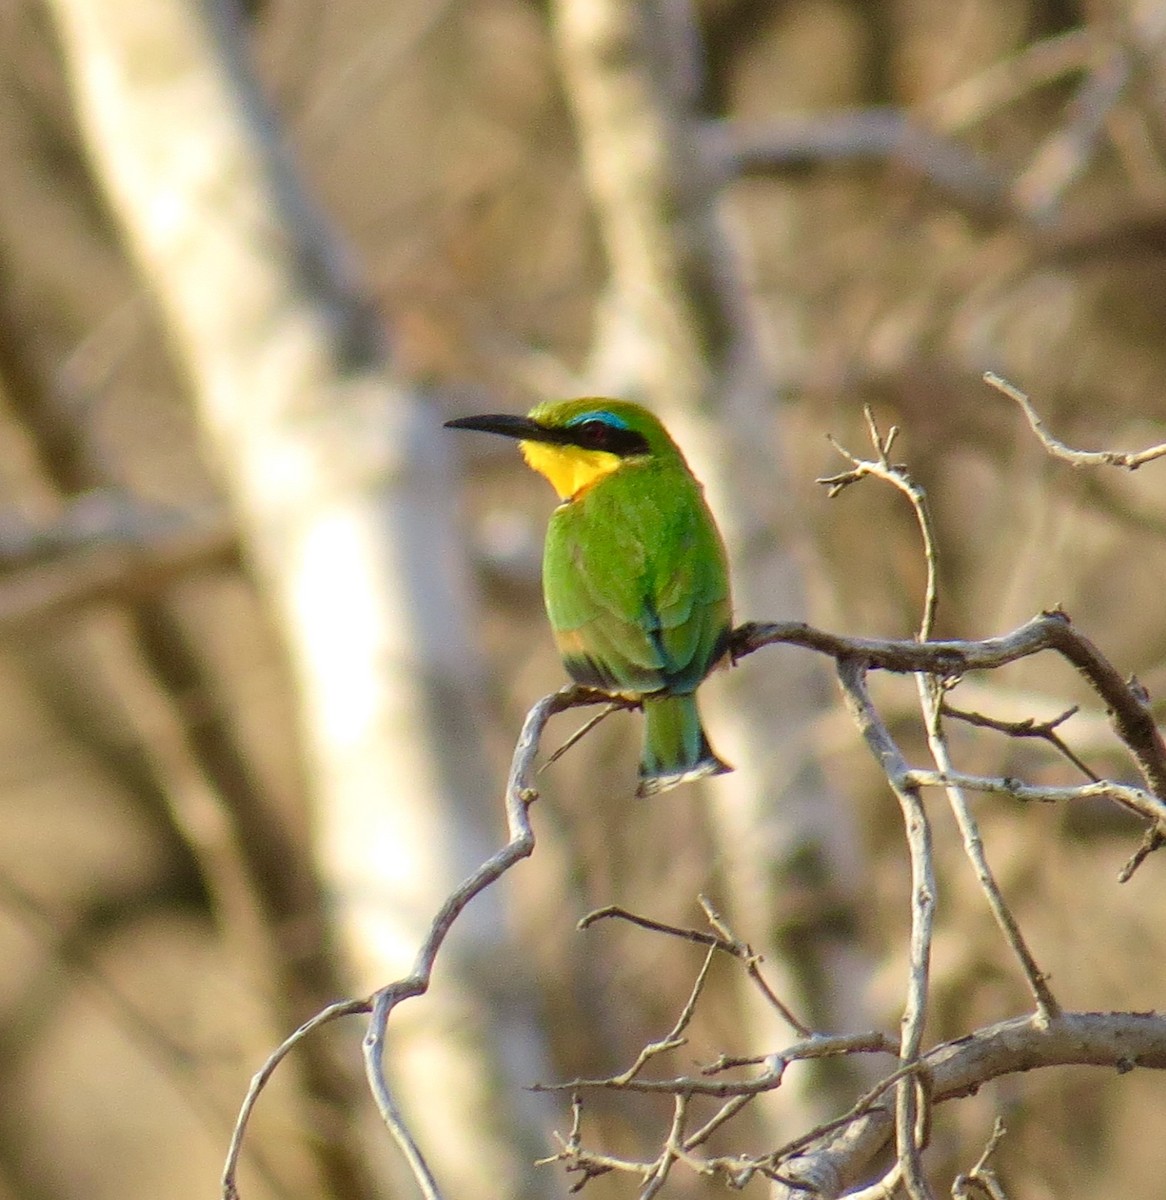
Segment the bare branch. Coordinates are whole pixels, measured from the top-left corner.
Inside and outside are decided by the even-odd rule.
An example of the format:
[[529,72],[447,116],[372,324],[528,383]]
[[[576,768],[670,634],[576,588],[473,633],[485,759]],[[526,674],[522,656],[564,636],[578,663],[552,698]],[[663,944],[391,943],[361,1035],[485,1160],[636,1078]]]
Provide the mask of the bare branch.
[[[899,1088],[898,1131],[903,1182],[916,1197],[928,1195],[918,1163],[921,1096],[942,1101],[997,1074],[1061,1061],[1166,1066],[1166,1029],[1128,1014],[1108,1014],[1100,1025],[1095,1014],[1061,1014],[1050,1008],[1046,1023],[1023,1018],[921,1054],[921,1016],[926,1006],[930,925],[935,893],[926,820],[917,793],[924,786],[960,787],[1046,801],[1106,796],[1153,822],[1129,869],[1166,840],[1166,754],[1140,687],[1122,679],[1105,657],[1058,612],[1047,612],[1001,638],[931,642],[844,638],[797,622],[743,625],[733,632],[734,658],[782,642],[834,656],[847,702],[868,745],[883,766],[904,810],[913,862],[911,977],[900,1048],[903,1064],[848,1113],[760,1160],[694,1159],[691,1153],[756,1095],[779,1086],[787,1063],[799,1059],[891,1049],[881,1033],[834,1038],[812,1037],[764,1060],[722,1060],[702,1077],[645,1080],[634,1077],[648,1056],[621,1077],[537,1086],[536,1091],[591,1087],[719,1098],[728,1103],[687,1138],[676,1122],[662,1156],[649,1164],[591,1153],[578,1146],[578,1127],[557,1158],[584,1175],[573,1191],[597,1175],[615,1170],[637,1173],[647,1187],[678,1162],[725,1177],[736,1186],[758,1171],[783,1187],[782,1179],[846,1177],[852,1162],[867,1162],[887,1138],[895,1118],[877,1099],[891,1086]],[[1145,790],[1102,780],[1073,788],[1035,788],[1018,782],[909,768],[865,692],[865,674],[874,668],[954,679],[971,670],[992,669],[1044,650],[1056,650],[1082,673],[1110,710],[1119,737],[1130,750],[1149,786]],[[319,1026],[345,1015],[371,1014],[364,1045],[366,1070],[376,1104],[429,1200],[439,1200],[439,1190],[398,1109],[384,1077],[385,1036],[392,1011],[400,1001],[426,992],[434,962],[452,925],[468,902],[534,849],[527,809],[537,796],[534,765],[542,732],[552,715],[582,705],[612,702],[611,695],[571,686],[540,700],[529,712],[516,746],[505,795],[510,840],[452,893],[434,919],[409,976],[382,988],[370,998],[343,1001],[320,1012],[277,1048],[255,1076],[239,1116],[223,1175],[224,1200],[237,1200],[237,1165],[249,1117],[266,1082],[288,1052]],[[675,1047],[691,1016],[714,951],[732,954],[763,987],[756,954],[730,932],[706,903],[712,933],[667,925],[613,906],[588,915],[581,927],[610,916],[708,947],[705,963],[673,1032],[651,1054]],[[715,1071],[743,1065],[762,1066],[756,1075],[746,1080],[709,1079]],[[1065,1032],[1083,1028],[1086,1040],[1076,1043]],[[807,1148],[833,1134],[828,1146],[811,1152]],[[798,1154],[793,1175],[784,1159]],[[893,439],[880,439],[882,458]]]
[[1097,466],[1115,466],[1135,470],[1147,463],[1166,456],[1166,442],[1138,451],[1119,451],[1115,450],[1083,451],[1070,448],[1050,434],[1026,394],[993,372],[986,372],[983,377],[985,382],[1016,403],[1021,409],[1033,431],[1050,454],[1067,462],[1074,467]]
[[[1017,922],[1006,904],[986,856],[978,826],[960,786],[949,782],[945,790],[968,856],[995,920],[1020,963],[1040,1015],[1046,1020],[1060,1011],[1043,971],[1038,967]],[[873,414],[868,405],[865,415],[879,460],[876,468],[878,475],[906,496],[912,507],[921,536],[927,572],[927,580],[918,640],[926,643],[933,631],[938,598],[938,549],[925,492],[904,467],[890,465],[887,455],[896,432],[893,428],[885,440],[881,438]],[[915,677],[930,750],[936,764],[949,780],[954,772],[942,723],[942,684],[933,676],[918,672]],[[913,1196],[919,1185],[905,1166],[904,1184]]]
[[222,1177],[223,1200],[238,1200],[237,1169],[249,1117],[263,1088],[287,1053],[318,1027],[340,1017],[360,1013],[371,1013],[364,1041],[365,1070],[372,1094],[384,1121],[407,1160],[427,1200],[440,1200],[441,1194],[424,1157],[402,1117],[385,1079],[383,1062],[388,1019],[398,1002],[426,993],[436,956],[456,919],[471,900],[534,849],[534,835],[528,818],[528,806],[537,799],[534,764],[543,728],[553,715],[579,705],[611,702],[611,696],[573,685],[542,698],[528,713],[514,751],[505,797],[509,842],[485,862],[449,896],[432,922],[409,975],[380,989],[371,998],[342,1001],[327,1007],[298,1029],[276,1049],[253,1078],[236,1123]]
[[620,918],[647,930],[663,933],[702,945],[711,946],[742,961],[750,978],[761,991],[767,1001],[795,1031],[804,1036],[810,1036],[810,1028],[799,1020],[772,989],[760,971],[761,958],[749,944],[735,938],[706,898],[702,896],[700,902],[715,932],[711,934],[696,930],[677,927],[642,916],[616,905],[607,906],[586,915],[578,924],[578,929],[586,929],[599,920],[607,918]]
[[[866,664],[861,660],[852,658],[840,660],[837,671],[847,705],[870,749],[885,772],[901,808],[910,852],[912,883],[910,953],[910,973],[902,1021],[900,1058],[908,1067],[917,1061],[922,1043],[923,1024],[926,1018],[933,919],[937,892],[932,854],[930,828],[917,787],[907,782],[910,769],[876,713],[865,684]],[[895,1117],[897,1157],[903,1169],[904,1183],[911,1200],[929,1200],[931,1194],[924,1177],[916,1133],[919,1116],[919,1095],[914,1078],[904,1078],[897,1086]]]
[[688,941],[707,946],[714,946],[732,954],[734,948],[732,942],[717,935],[697,930],[675,926],[636,914],[618,905],[609,905],[585,915],[577,924],[578,930],[584,930],[602,919],[618,918],[650,931],[662,933]]
[[1166,801],[1141,789],[1105,780],[1074,786],[1031,785],[1010,777],[978,776],[955,771],[930,772],[912,769],[911,780],[919,786],[957,787],[973,791],[1008,796],[1024,802],[1049,804],[1109,798],[1132,812],[1166,827]]
[[440,1196],[424,1158],[404,1122],[385,1079],[383,1057],[388,1022],[398,1002],[426,993],[435,959],[449,931],[468,903],[519,861],[533,853],[535,841],[527,809],[539,796],[534,784],[536,758],[543,729],[552,715],[584,703],[608,702],[611,697],[572,685],[543,698],[529,711],[516,744],[506,789],[505,802],[510,840],[451,893],[432,922],[428,934],[417,955],[410,975],[379,990],[373,998],[372,1014],[364,1042],[365,1071],[383,1120],[404,1154],[428,1200],[439,1200]]
[[728,927],[724,919],[714,908],[708,898],[702,895],[699,900],[712,928],[728,941],[731,953],[744,964],[748,975],[761,992],[766,1000],[781,1016],[786,1023],[802,1036],[810,1036],[810,1028],[795,1016],[785,1003],[778,997],[760,971],[761,956],[757,954],[749,944],[737,938]]
[[1005,1136],[1006,1128],[1002,1119],[997,1117],[994,1123],[993,1131],[982,1153],[970,1172],[957,1176],[953,1182],[951,1192],[953,1200],[976,1200],[981,1197],[990,1200],[1007,1200],[994,1172],[987,1168],[987,1163]]
[[973,670],[994,669],[1045,650],[1053,650],[1073,665],[1105,704],[1117,735],[1132,755],[1151,793],[1166,798],[1166,749],[1143,691],[1123,678],[1093,643],[1074,627],[1065,613],[1055,609],[1041,614],[1007,635],[978,641],[948,640],[919,643],[912,640],[846,638],[813,628],[801,622],[747,623],[734,630],[730,651],[737,660],[765,646],[779,643],[800,646],[841,660],[851,657],[863,660],[869,668],[904,673],[924,672],[940,678],[957,678]]
[[649,1043],[642,1048],[632,1066],[612,1080],[613,1086],[620,1086],[632,1082],[650,1059],[686,1044],[683,1033],[691,1022],[697,1002],[703,989],[717,949],[710,946],[683,1010],[669,1033],[659,1040]]
[[369,1012],[372,1006],[368,1000],[343,1000],[327,1007],[309,1019],[275,1049],[252,1079],[235,1124],[221,1179],[221,1193],[224,1200],[238,1200],[239,1194],[237,1180],[238,1164],[249,1120],[259,1096],[276,1069],[289,1052],[303,1040],[321,1026],[345,1016]]
[[[1062,1013],[1046,1025],[1035,1016],[1019,1017],[990,1026],[930,1050],[921,1060],[931,1080],[933,1102],[940,1103],[976,1092],[987,1081],[1008,1073],[1069,1064],[1106,1066],[1124,1072],[1136,1067],[1166,1069],[1166,1017],[1153,1013],[1074,1013]],[[815,1200],[832,1200],[861,1180],[869,1165],[889,1139],[894,1124],[890,1109],[883,1105],[855,1117],[837,1138],[792,1160],[782,1162],[782,1171],[800,1184],[798,1190],[775,1192],[784,1200],[804,1197],[806,1185],[816,1187]]]
[[971,147],[954,137],[931,128],[907,112],[890,108],[869,108],[822,113],[786,114],[761,121],[735,121],[706,127],[706,154],[719,177],[768,174],[833,163],[883,163],[904,169],[928,181],[961,207],[980,216],[1006,213],[1009,203],[1007,179]]
[[941,704],[941,715],[981,728],[991,729],[1017,739],[1037,739],[1046,741],[1053,746],[1088,778],[1094,782],[1101,782],[1100,778],[1077,755],[1058,734],[1056,730],[1079,711],[1079,706],[1075,705],[1049,720],[1038,722],[1031,718],[1020,721],[1004,721],[981,713],[958,709],[945,700]]

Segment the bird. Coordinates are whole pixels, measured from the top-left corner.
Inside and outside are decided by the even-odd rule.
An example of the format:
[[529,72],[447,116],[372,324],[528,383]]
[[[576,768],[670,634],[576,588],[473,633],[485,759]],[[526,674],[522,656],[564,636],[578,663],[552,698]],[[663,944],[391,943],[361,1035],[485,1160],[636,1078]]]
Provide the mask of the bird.
[[444,422],[448,428],[486,432],[515,439],[527,464],[548,479],[561,501],[550,518],[545,541],[542,576],[545,607],[564,668],[575,682],[639,702],[645,719],[637,796],[650,796],[687,782],[733,770],[712,749],[697,708],[696,689],[714,668],[729,659],[732,607],[726,549],[700,484],[661,421],[645,407],[626,400],[584,397],[539,403],[525,416],[498,414],[461,417]]

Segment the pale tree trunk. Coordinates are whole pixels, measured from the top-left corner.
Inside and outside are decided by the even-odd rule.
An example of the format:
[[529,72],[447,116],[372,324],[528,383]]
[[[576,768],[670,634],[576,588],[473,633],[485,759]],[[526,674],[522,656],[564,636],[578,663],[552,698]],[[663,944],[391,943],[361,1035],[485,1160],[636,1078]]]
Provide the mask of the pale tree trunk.
[[[469,586],[452,522],[449,477],[433,412],[388,377],[376,316],[361,302],[337,245],[296,184],[245,62],[246,37],[230,5],[180,0],[51,0],[93,166],[188,377],[210,450],[236,509],[255,568],[284,634],[300,690],[303,739],[314,789],[318,854],[359,991],[368,991],[406,973],[428,921],[452,885],[496,848],[503,836],[502,814],[484,803],[483,751],[478,729],[479,667],[468,637]],[[505,958],[500,900],[487,894],[464,914],[433,992],[398,1012],[388,1050],[414,1130],[452,1194],[507,1198],[536,1193],[528,1162],[545,1148],[536,1119],[514,1107],[541,1054],[520,987],[498,977]]]
[[[701,74],[696,25],[688,4],[674,0],[559,0],[554,9],[555,35],[563,79],[575,117],[585,173],[608,261],[608,285],[600,310],[589,384],[597,390],[642,399],[666,419],[706,488],[729,545],[737,619],[789,619],[803,614],[798,567],[783,540],[791,521],[783,496],[786,471],[771,378],[760,358],[733,250],[723,230],[718,189],[702,153],[701,126],[694,107]],[[702,692],[715,742],[738,769],[709,788],[737,933],[766,942],[785,917],[789,897],[819,890],[833,902],[855,875],[857,837],[846,812],[816,770],[806,734],[829,694],[807,657],[778,653],[749,664],[729,686],[713,681]],[[779,959],[772,942],[764,947],[779,990],[790,1005],[824,1029],[865,1028],[860,997],[865,969],[855,950],[808,943]],[[790,1037],[770,1012],[754,1008],[759,1049],[775,1049]]]

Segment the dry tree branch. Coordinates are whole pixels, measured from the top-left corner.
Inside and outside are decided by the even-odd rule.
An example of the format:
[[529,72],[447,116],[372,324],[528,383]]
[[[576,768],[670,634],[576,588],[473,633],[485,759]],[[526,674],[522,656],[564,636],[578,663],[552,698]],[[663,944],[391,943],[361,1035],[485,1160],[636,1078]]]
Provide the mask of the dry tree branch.
[[1110,116],[1128,86],[1132,72],[1131,55],[1127,49],[1114,42],[1097,47],[1091,70],[1086,74],[1068,108],[1067,118],[1038,149],[1032,161],[1014,184],[1013,197],[1018,210],[1038,221],[1049,221],[1064,194],[1081,175],[1096,152]]
[[1093,643],[1073,626],[1068,616],[1060,610],[1045,611],[1006,635],[979,640],[948,639],[922,643],[906,640],[842,637],[800,622],[746,623],[734,630],[731,646],[734,659],[740,659],[766,646],[780,643],[803,647],[839,660],[853,657],[863,660],[868,668],[903,674],[928,673],[943,679],[957,679],[971,671],[996,669],[1043,651],[1054,651],[1072,665],[1104,704],[1119,740],[1130,753],[1148,791],[1158,799],[1166,798],[1166,744],[1156,726],[1144,691],[1134,682],[1126,681]]
[[[926,1001],[925,954],[934,891],[918,789],[927,786],[953,786],[1050,802],[1104,795],[1148,819],[1147,837],[1131,865],[1166,841],[1166,751],[1140,688],[1123,680],[1101,652],[1073,627],[1064,613],[1044,612],[1009,634],[979,641],[930,641],[846,638],[796,622],[741,625],[732,636],[735,660],[775,643],[797,646],[835,658],[845,694],[871,749],[889,770],[912,834],[915,871],[911,997],[912,1012],[922,1011]],[[918,1186],[916,1119],[920,1081],[926,1081],[924,1107],[970,1091],[995,1074],[1074,1062],[1166,1067],[1166,1020],[1129,1014],[1053,1014],[1046,1024],[1022,1017],[934,1049],[900,1065],[861,1106],[761,1159],[693,1159],[693,1152],[755,1095],[778,1086],[788,1062],[832,1054],[886,1052],[891,1046],[880,1033],[834,1038],[813,1036],[763,1060],[721,1060],[701,1076],[662,1080],[579,1080],[563,1087],[615,1087],[687,1097],[703,1095],[729,1102],[700,1128],[684,1136],[686,1109],[678,1108],[665,1150],[670,1162],[638,1163],[583,1151],[576,1127],[557,1157],[588,1178],[613,1170],[637,1172],[646,1185],[678,1162],[726,1177],[736,1186],[757,1172],[781,1185],[784,1179],[855,1178],[885,1142],[895,1122],[892,1108],[877,1101],[888,1088],[910,1081],[898,1126],[908,1152],[899,1158]],[[1105,702],[1117,733],[1141,772],[1145,788],[1102,780],[1073,788],[1035,788],[1013,781],[910,769],[874,709],[864,684],[872,669],[955,679],[970,671],[993,669],[1050,649],[1071,663]],[[439,1200],[441,1195],[384,1079],[384,1059],[388,1022],[397,1003],[426,992],[433,965],[448,932],[467,903],[535,848],[527,809],[537,796],[534,765],[542,732],[552,715],[582,705],[611,703],[614,697],[589,689],[571,686],[540,700],[528,713],[514,752],[505,798],[510,840],[453,892],[435,917],[410,975],[367,997],[329,1005],[277,1047],[253,1079],[237,1121],[223,1175],[223,1200],[238,1200],[237,1168],[251,1112],[269,1078],[287,1054],[320,1026],[345,1015],[370,1014],[364,1057],[370,1088],[383,1118],[410,1163],[427,1200]],[[714,933],[680,929],[614,908],[593,912],[584,925],[611,915],[733,955],[753,974],[759,959],[706,907]],[[734,1065],[761,1065],[763,1070],[747,1081],[709,1077]],[[913,1015],[899,1051],[903,1058],[919,1049]],[[790,1175],[789,1155],[796,1155],[797,1171]],[[812,1148],[835,1132],[828,1145]]]
[[[1166,1017],[1153,1013],[1105,1012],[1062,1013],[1044,1026],[1035,1015],[1015,1018],[983,1028],[928,1051],[922,1060],[931,1081],[933,1102],[938,1104],[975,1093],[986,1082],[1001,1075],[1069,1064],[1106,1066],[1124,1072],[1136,1067],[1166,1070]],[[805,1196],[804,1187],[816,1187],[815,1200],[831,1200],[856,1183],[892,1134],[893,1120],[889,1107],[872,1108],[852,1120],[840,1136],[828,1144],[808,1151],[801,1159],[782,1163],[783,1171],[799,1182],[799,1191],[788,1194]]]
[[735,938],[706,897],[698,898],[715,933],[711,934],[697,930],[678,927],[639,915],[617,905],[611,905],[589,913],[578,922],[577,929],[584,930],[601,919],[618,918],[645,929],[715,948],[741,961],[749,977],[760,990],[766,1000],[796,1032],[805,1037],[811,1036],[811,1029],[797,1018],[773,990],[760,971],[761,956],[747,943]]
[[[1098,1065],[1126,1072],[1135,1068],[1166,1069],[1166,1017],[1159,1014],[1115,1013],[1061,1013],[1045,1024],[1035,1014],[1006,1020],[933,1048],[915,1062],[900,1065],[859,1098],[844,1114],[820,1125],[775,1150],[763,1155],[702,1158],[694,1155],[703,1131],[677,1138],[675,1119],[666,1145],[655,1160],[643,1161],[587,1149],[582,1145],[580,1087],[609,1087],[609,1080],[579,1081],[574,1086],[572,1131],[558,1154],[545,1161],[560,1161],[583,1177],[571,1190],[580,1190],[590,1178],[613,1171],[638,1176],[647,1186],[667,1156],[704,1175],[716,1174],[738,1189],[759,1173],[784,1188],[775,1194],[786,1200],[813,1194],[817,1200],[830,1200],[845,1191],[853,1198],[889,1197],[901,1181],[901,1162],[876,1183],[856,1193],[849,1193],[895,1132],[894,1106],[885,1096],[907,1077],[927,1079],[933,1104],[941,1104],[974,1093],[987,1082],[1002,1075],[1064,1065]],[[627,1089],[670,1094],[677,1100],[697,1096],[696,1079],[679,1078],[666,1081],[640,1081]],[[890,1043],[875,1036],[870,1041],[841,1039],[815,1038],[837,1052],[894,1051]],[[752,1094],[759,1081],[752,1080],[736,1083],[738,1097]],[[772,1069],[765,1080],[766,1091],[779,1085],[778,1072]],[[775,1058],[792,1060],[801,1047],[789,1047]]]
[[[939,770],[946,779],[945,790],[967,854],[997,924],[1020,963],[1039,1013],[1046,1020],[1060,1009],[1016,921],[1005,902],[985,853],[979,829],[962,789],[952,781],[955,773],[942,724],[942,681],[924,672],[915,675],[929,748]],[[890,464],[888,455],[898,430],[894,426],[883,440],[869,406],[864,411],[878,462],[861,462],[849,454],[845,455],[855,464],[854,479],[871,474],[892,485],[909,500],[920,532],[926,565],[926,590],[917,641],[928,642],[933,632],[938,600],[938,546],[924,488],[915,481],[904,466]],[[913,1181],[906,1171],[905,1186],[913,1193]],[[838,493],[836,483],[830,494]]]
[[448,932],[468,903],[520,860],[532,854],[535,842],[527,811],[539,794],[533,784],[535,761],[543,728],[553,715],[579,705],[612,702],[612,696],[586,688],[571,685],[543,698],[530,709],[515,747],[505,797],[509,841],[451,893],[436,916],[417,955],[410,975],[387,985],[368,998],[342,1001],[325,1008],[289,1037],[271,1055],[255,1075],[236,1122],[222,1178],[223,1200],[237,1200],[239,1195],[237,1179],[238,1162],[251,1112],[265,1084],[290,1050],[319,1026],[346,1015],[370,1013],[370,1021],[364,1040],[366,1077],[381,1116],[409,1163],[426,1200],[440,1200],[441,1193],[394,1100],[384,1075],[384,1055],[388,1021],[398,1002],[427,992],[434,963]]
[[[910,974],[903,1014],[899,1056],[905,1067],[918,1061],[927,1011],[933,919],[937,894],[929,826],[918,788],[908,782],[909,768],[876,712],[865,685],[866,664],[860,659],[849,658],[838,663],[838,674],[846,703],[865,741],[884,771],[902,810],[910,854],[911,882]],[[898,1083],[895,1113],[897,1157],[903,1172],[903,1181],[911,1200],[930,1200],[931,1194],[923,1174],[918,1133],[921,1105],[915,1078],[907,1077]]]
[[1073,450],[1050,434],[1026,394],[1009,382],[993,372],[986,372],[983,377],[985,382],[1018,405],[1036,436],[1049,453],[1075,467],[1098,466],[1116,466],[1134,470],[1149,462],[1166,456],[1166,442],[1136,452],[1111,450],[1093,451]]
[[892,108],[870,108],[821,113],[787,114],[762,121],[730,121],[705,127],[705,155],[718,176],[727,180],[749,175],[769,174],[826,163],[889,163],[927,180],[961,208],[978,216],[999,216],[1009,208],[1008,184],[1003,175],[971,147],[945,132],[930,128],[910,113]]
[[995,1152],[1007,1132],[1002,1118],[996,1117],[992,1133],[981,1155],[968,1173],[957,1176],[952,1185],[952,1200],[1008,1200],[995,1175],[987,1166],[988,1161]]
[[980,728],[990,729],[1016,739],[1036,739],[1046,741],[1094,783],[1101,783],[1100,779],[1060,736],[1056,731],[1080,710],[1078,705],[1074,705],[1049,720],[1039,722],[1032,718],[1016,721],[1005,721],[977,712],[958,709],[943,699],[941,703],[941,715]]
[[[902,1020],[901,1060],[908,1064],[918,1059],[926,1013],[935,886],[929,831],[918,788],[908,783],[905,763],[864,693],[857,690],[862,684],[861,671],[839,663],[839,675],[853,715],[887,775],[904,812],[912,863],[911,979]],[[918,641],[925,644],[933,634],[938,600],[938,551],[925,491],[902,466],[891,463],[889,455],[899,430],[893,426],[884,439],[869,406],[863,409],[876,461],[861,460],[834,443],[855,469],[829,481],[831,495],[869,475],[880,478],[907,496],[920,532],[926,565],[926,584]],[[948,785],[947,794],[968,854],[993,914],[1019,961],[1036,999],[1038,1010],[1045,1018],[1059,1010],[1013,916],[1004,901],[984,852],[978,828],[960,788]],[[931,1194],[922,1169],[920,1150],[929,1121],[925,1090],[911,1077],[898,1084],[896,1110],[897,1159],[904,1187],[911,1200],[928,1200]],[[931,754],[942,771],[953,770],[940,717],[941,680],[924,672],[915,676]]]
[[[897,1047],[884,1033],[874,1032],[837,1036],[813,1035],[776,1053],[754,1059],[726,1060],[727,1066],[723,1067],[721,1061],[702,1069],[700,1076],[686,1075],[660,1079],[639,1079],[629,1070],[613,1076],[594,1078],[578,1078],[554,1084],[536,1083],[530,1089],[536,1092],[578,1092],[585,1089],[621,1091],[648,1094],[703,1096],[719,1099],[748,1099],[781,1086],[786,1070],[791,1063],[862,1053],[898,1054]],[[714,1071],[742,1065],[761,1065],[763,1070],[748,1079],[716,1080],[708,1078]]]

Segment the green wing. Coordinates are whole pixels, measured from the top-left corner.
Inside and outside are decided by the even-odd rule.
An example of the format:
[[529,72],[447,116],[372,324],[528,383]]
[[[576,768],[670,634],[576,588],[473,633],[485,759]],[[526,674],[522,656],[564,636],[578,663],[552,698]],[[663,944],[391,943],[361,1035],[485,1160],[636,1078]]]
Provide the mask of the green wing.
[[730,619],[729,583],[723,545],[698,483],[683,468],[647,463],[621,469],[572,502],[559,506],[549,526],[544,564],[544,590],[549,617],[568,671],[579,681],[611,689],[639,693],[659,691],[691,692],[725,650]]

